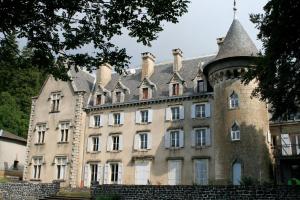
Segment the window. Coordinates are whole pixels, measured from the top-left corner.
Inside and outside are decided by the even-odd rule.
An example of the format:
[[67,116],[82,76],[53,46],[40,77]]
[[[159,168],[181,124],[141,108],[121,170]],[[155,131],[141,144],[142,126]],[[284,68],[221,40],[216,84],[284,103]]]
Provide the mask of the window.
[[231,140],[234,141],[240,140],[240,127],[236,124],[238,123],[234,123],[232,127],[231,128]]
[[205,118],[206,114],[205,116],[205,104],[198,104],[200,105],[195,105],[195,117],[198,118]]
[[172,107],[171,110],[172,116],[172,120],[179,120],[180,118],[180,108],[178,107]]
[[181,184],[181,175],[182,161],[180,160],[169,160],[168,163],[168,184],[171,185],[177,185]]
[[115,125],[119,125],[120,124],[120,120],[121,116],[120,118],[120,113],[114,113],[113,115],[114,119],[114,123]]
[[66,142],[68,141],[69,133],[69,125],[71,125],[67,122],[63,123],[61,123],[60,126],[60,130],[61,136],[60,134],[61,138],[60,136],[60,142]]
[[119,150],[119,138],[120,140],[119,135],[115,135],[117,136],[112,136],[112,150]]
[[42,125],[38,125],[37,128],[37,143],[39,144],[43,144],[44,142],[45,137],[46,125],[44,124]]
[[195,184],[200,185],[207,185],[208,183],[208,159],[196,159],[194,162],[194,174]]
[[148,147],[148,134],[146,133],[142,133],[144,134],[139,134],[140,138],[140,149],[147,149]]
[[237,162],[235,162],[232,167],[233,184],[234,185],[240,185],[241,181],[241,174],[242,168],[241,163]]
[[179,135],[179,131],[171,131],[170,134],[170,147],[180,147],[179,138],[180,140]]
[[138,185],[145,185],[149,184],[150,180],[150,170],[151,162],[146,160],[136,160],[135,163],[135,184]]
[[148,110],[142,110],[144,111],[140,111],[141,115],[141,122],[143,123],[147,123],[148,121]]
[[91,183],[94,182],[98,181],[98,164],[90,164],[91,176]]
[[121,102],[121,93],[122,92],[118,91],[115,93],[116,97],[116,102]]
[[95,151],[99,151],[99,137],[92,137],[92,149],[95,153]]
[[97,96],[96,94],[96,105],[101,105],[102,103],[102,95],[98,94]]
[[67,160],[66,157],[57,157],[56,160],[57,175],[56,179],[57,177],[57,180],[61,180],[65,179],[66,169]]
[[179,83],[176,83],[172,85],[172,95],[175,96],[179,95]]
[[142,99],[148,99],[149,95],[148,94],[149,90],[148,92],[148,88],[142,88],[142,92],[143,96]]
[[100,127],[101,125],[101,116],[99,115],[95,115],[94,118],[94,127]]
[[198,93],[205,92],[204,83],[204,81],[202,80],[197,80],[197,84],[196,91]]
[[41,172],[42,162],[42,157],[37,157],[33,159],[33,179],[40,179]]
[[195,132],[195,140],[196,146],[205,146],[206,144],[206,129],[197,129]]
[[118,174],[119,170],[119,164],[117,163],[111,163],[110,166],[111,171],[110,172],[110,182],[113,184],[117,184],[118,182],[118,180],[119,176],[118,178],[119,172]]
[[234,91],[230,96],[230,108],[238,108],[239,106],[239,101],[238,96]]
[[61,97],[60,93],[53,93],[51,96],[51,112],[58,112],[59,110],[60,99]]

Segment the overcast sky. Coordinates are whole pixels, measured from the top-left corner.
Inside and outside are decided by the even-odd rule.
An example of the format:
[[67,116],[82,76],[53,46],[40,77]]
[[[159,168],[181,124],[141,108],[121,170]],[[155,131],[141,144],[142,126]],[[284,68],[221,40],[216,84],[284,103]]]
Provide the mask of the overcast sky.
[[[125,35],[115,39],[116,44],[122,48],[126,48],[128,55],[132,56],[130,68],[135,68],[141,66],[141,53],[148,51],[156,56],[156,63],[159,63],[173,60],[171,50],[175,48],[180,48],[183,52],[184,58],[191,58],[216,53],[217,49],[216,38],[225,36],[230,26],[233,19],[233,0],[191,0],[191,3],[189,4],[188,13],[179,19],[179,23],[175,24],[165,24],[163,32],[159,33],[159,37],[157,40],[152,42],[152,47],[147,47],[137,43],[136,40]],[[256,30],[254,24],[251,23],[249,19],[249,14],[254,13],[263,13],[263,7],[267,2],[267,0],[237,0],[237,17],[259,49],[261,48],[261,42],[257,40],[257,36],[258,30]]]

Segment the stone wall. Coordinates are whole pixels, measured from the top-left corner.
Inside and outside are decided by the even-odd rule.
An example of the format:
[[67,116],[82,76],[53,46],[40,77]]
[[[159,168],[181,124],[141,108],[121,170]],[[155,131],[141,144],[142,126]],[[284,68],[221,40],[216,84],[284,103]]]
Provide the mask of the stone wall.
[[245,200],[256,199],[292,199],[290,200],[300,199],[300,187],[294,186],[196,186],[192,185],[178,186],[171,186],[137,185],[100,185],[96,186],[92,186],[91,189],[92,197],[100,196],[115,195],[120,196],[120,199],[133,200],[139,199],[140,200],[149,200],[156,199],[165,200],[170,199],[174,200],[207,199],[218,199],[227,200],[241,199]]
[[7,200],[34,200],[49,196],[53,196],[54,195],[58,192],[60,187],[58,183],[42,183],[38,184],[23,182],[19,182],[21,183],[4,183],[0,184],[0,199]]

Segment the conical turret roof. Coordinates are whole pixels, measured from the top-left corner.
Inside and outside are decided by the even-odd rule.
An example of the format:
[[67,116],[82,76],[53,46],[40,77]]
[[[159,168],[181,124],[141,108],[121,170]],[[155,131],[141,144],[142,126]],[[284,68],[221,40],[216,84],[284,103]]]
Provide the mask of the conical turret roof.
[[222,44],[216,57],[215,60],[219,60],[225,58],[233,57],[248,56],[257,56],[258,52],[258,51],[255,45],[241,24],[237,19],[234,19],[226,36],[223,43]]

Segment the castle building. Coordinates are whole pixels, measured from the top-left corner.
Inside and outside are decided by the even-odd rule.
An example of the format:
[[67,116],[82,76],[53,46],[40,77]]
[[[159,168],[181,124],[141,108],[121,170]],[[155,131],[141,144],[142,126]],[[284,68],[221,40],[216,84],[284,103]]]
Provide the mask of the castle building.
[[[63,186],[79,187],[83,186],[88,187],[94,182],[101,184],[152,184],[156,185],[197,184],[201,185],[214,184],[240,184],[243,177],[249,177],[260,182],[269,181],[272,173],[271,167],[274,162],[270,145],[271,135],[267,105],[255,97],[251,98],[251,93],[258,83],[254,81],[247,85],[241,84],[241,75],[254,65],[258,50],[238,20],[234,19],[225,38],[218,39],[219,50],[217,54],[191,59],[183,59],[183,52],[176,48],[172,52],[174,59],[171,63],[155,64],[155,56],[148,52],[142,54],[142,65],[140,69],[130,69],[126,75],[115,74],[109,64],[101,66],[96,73],[96,78],[83,71],[69,70],[73,81],[66,82],[58,81],[49,76],[37,97],[33,97],[27,144],[27,154],[23,179],[34,182],[50,182],[54,180],[60,180]],[[271,125],[271,129],[276,129],[275,125]],[[280,131],[274,132],[280,136]]]

